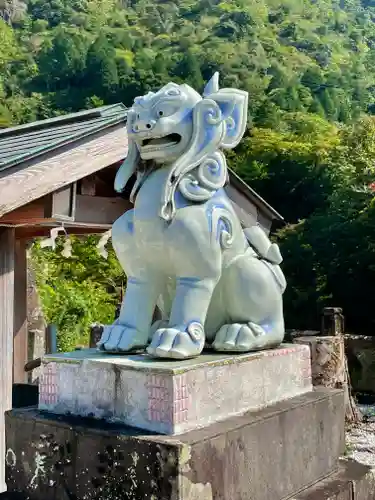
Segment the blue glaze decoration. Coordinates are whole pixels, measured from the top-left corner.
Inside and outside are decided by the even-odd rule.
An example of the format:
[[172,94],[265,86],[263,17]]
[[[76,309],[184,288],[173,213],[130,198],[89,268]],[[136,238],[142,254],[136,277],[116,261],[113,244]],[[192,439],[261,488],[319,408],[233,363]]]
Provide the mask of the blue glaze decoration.
[[231,228],[230,228],[228,223],[224,218],[220,217],[218,221],[216,236],[216,240],[218,241],[223,231],[226,231],[227,233],[231,233]]
[[218,203],[212,204],[212,203],[208,205],[206,211],[206,215],[208,220],[209,230],[210,233],[213,233],[213,225],[212,221],[213,213],[215,209],[227,209],[227,207],[222,203]]
[[130,220],[128,220],[127,223],[127,229],[130,234],[133,234],[134,232],[134,222]]
[[224,120],[228,118],[232,113],[233,107],[233,103],[231,102],[218,101],[218,103],[217,103],[222,113],[223,117]]
[[228,126],[228,123],[226,129],[226,133],[228,137],[235,137],[238,133],[239,128],[241,123],[241,111],[238,106],[236,106],[233,111],[231,117],[232,118],[234,122],[234,126],[232,127]]
[[183,196],[181,192],[177,189],[174,194],[174,202],[177,209],[184,208],[189,206],[192,204],[188,199]]

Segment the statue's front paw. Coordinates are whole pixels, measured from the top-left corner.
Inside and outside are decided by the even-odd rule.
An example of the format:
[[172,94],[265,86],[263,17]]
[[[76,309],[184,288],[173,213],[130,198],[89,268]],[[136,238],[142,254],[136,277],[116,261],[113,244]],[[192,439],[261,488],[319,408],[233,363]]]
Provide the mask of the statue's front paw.
[[105,326],[100,340],[97,345],[98,350],[114,353],[121,353],[132,352],[132,351],[145,349],[148,342],[148,335],[133,328],[127,325],[125,325],[118,323],[109,326]]
[[193,322],[186,326],[180,326],[160,328],[155,332],[150,345],[147,349],[147,352],[154,357],[162,358],[183,359],[187,359],[199,356],[203,349],[205,342],[204,328],[199,322]]

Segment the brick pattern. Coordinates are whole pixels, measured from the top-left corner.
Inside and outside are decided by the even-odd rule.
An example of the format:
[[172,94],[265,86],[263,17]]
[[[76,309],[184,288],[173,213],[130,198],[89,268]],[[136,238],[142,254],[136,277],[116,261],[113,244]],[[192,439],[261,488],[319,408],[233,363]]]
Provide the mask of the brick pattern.
[[148,376],[147,389],[148,387],[148,419],[152,422],[172,423],[173,419],[172,412],[172,395],[169,389],[168,378],[160,375],[153,374]]
[[279,348],[276,350],[268,350],[262,351],[262,355],[266,357],[284,356],[297,352],[301,352],[299,351],[301,350],[296,347],[289,347],[285,348]]
[[189,391],[188,392],[187,377],[185,373],[176,377],[174,381],[174,391],[173,404],[174,424],[180,424],[188,421],[188,416],[190,404]]
[[312,382],[312,373],[311,358],[310,349],[306,349],[301,353],[302,365],[302,366],[301,370],[303,379],[305,383],[305,386],[310,385]]
[[57,381],[57,367],[55,362],[51,362],[45,365],[41,375],[39,385],[39,400],[40,404],[45,405],[52,405],[57,403],[58,392]]

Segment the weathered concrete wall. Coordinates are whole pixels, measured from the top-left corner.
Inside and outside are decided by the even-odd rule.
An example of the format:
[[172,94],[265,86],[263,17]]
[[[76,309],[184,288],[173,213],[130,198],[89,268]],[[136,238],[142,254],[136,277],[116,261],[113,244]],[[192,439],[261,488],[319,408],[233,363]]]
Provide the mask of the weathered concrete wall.
[[[356,392],[362,392],[375,394],[375,336],[345,334],[344,336],[346,357],[347,357],[352,389]],[[292,343],[295,338],[319,336],[321,332],[313,330],[309,331],[297,330],[287,330],[285,340]]]
[[120,499],[145,500],[281,500],[316,482],[335,470],[344,447],[343,395],[341,391],[322,390],[309,393],[260,411],[229,419],[200,430],[187,433],[177,437],[165,437],[142,433],[130,428],[110,425],[90,419],[81,419],[76,417],[50,416],[36,410],[14,410],[7,415],[7,481],[9,492],[22,492],[24,500],[116,500]]
[[339,469],[336,473],[303,492],[295,496],[290,500],[373,500],[375,497],[375,473],[371,468],[350,460],[341,460]]

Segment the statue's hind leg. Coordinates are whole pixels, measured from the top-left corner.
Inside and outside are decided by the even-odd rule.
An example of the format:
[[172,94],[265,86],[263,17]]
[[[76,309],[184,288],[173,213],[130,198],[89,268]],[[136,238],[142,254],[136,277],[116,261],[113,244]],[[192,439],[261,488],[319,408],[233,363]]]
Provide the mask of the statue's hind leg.
[[262,325],[251,322],[246,323],[237,323],[227,324],[221,327],[216,336],[212,346],[216,350],[222,352],[247,352],[274,347],[278,345],[282,342],[284,334],[284,330],[281,324],[264,324]]
[[274,347],[282,342],[284,335],[284,324],[282,302],[282,292],[271,270],[261,261],[248,255],[244,255],[233,263],[227,270],[225,280],[226,300],[229,321],[220,327],[215,336],[212,346],[215,350],[222,352],[247,352]]

